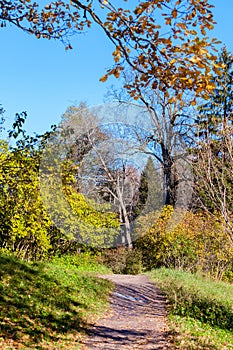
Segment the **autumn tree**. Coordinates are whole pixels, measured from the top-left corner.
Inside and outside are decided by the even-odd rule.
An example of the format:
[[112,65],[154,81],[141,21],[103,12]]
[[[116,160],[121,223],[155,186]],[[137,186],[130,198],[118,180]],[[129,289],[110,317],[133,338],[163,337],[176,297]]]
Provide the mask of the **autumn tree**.
[[208,38],[207,33],[213,26],[214,22],[210,4],[208,0],[163,0],[141,1],[134,8],[124,0],[118,8],[112,1],[95,0],[91,2],[78,0],[49,2],[43,9],[38,3],[25,0],[5,1],[0,2],[0,18],[2,26],[11,23],[27,32],[39,37],[61,39],[65,40],[71,33],[80,32],[94,23],[101,27],[105,35],[113,44],[113,56],[115,64],[108,70],[106,75],[100,80],[105,81],[110,74],[118,77],[125,68],[130,67],[137,73],[132,81],[124,86],[132,97],[138,98],[142,89],[150,85],[152,89],[158,89],[165,92],[172,87],[179,95],[188,90],[193,92],[197,95],[206,95],[206,91],[213,88],[210,79],[211,69],[215,56],[211,53],[216,41]]
[[[54,129],[41,135],[28,136],[23,129],[26,113],[17,115],[12,128],[8,134],[9,141],[14,140],[10,146],[4,139],[0,143],[0,250],[11,252],[24,259],[37,259],[44,258],[50,255],[73,251],[85,245],[98,246],[108,245],[115,233],[119,231],[119,222],[115,215],[93,201],[88,200],[85,196],[77,192],[71,159],[66,159],[65,154],[61,165],[61,192],[58,191],[57,183],[50,181],[48,190],[43,193],[45,183],[42,178],[57,180],[50,162],[43,161],[43,156],[49,141],[56,133]],[[53,207],[53,213],[48,208],[48,201]],[[39,174],[42,164],[44,171]],[[56,143],[56,153],[58,148]]]

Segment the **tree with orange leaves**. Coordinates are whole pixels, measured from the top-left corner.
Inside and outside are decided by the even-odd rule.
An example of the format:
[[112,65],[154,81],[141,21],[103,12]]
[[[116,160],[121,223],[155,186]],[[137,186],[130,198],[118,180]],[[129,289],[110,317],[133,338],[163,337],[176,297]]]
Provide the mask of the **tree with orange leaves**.
[[38,3],[28,0],[16,0],[12,1],[4,0],[0,2],[0,25],[4,26],[10,23],[39,38],[60,39],[66,43],[66,49],[71,48],[68,37],[76,32],[82,32],[86,27],[90,27],[93,23],[97,23],[114,45],[113,52],[114,64],[100,80],[104,81],[111,75],[118,77],[125,68],[129,66],[136,72],[135,79],[125,86],[132,97],[139,98],[141,90],[149,85],[153,89],[159,89],[166,92],[171,87],[176,90],[179,98],[184,90],[190,90],[198,96],[206,96],[206,92],[214,88],[210,78],[212,67],[216,72],[219,67],[215,64],[216,58],[212,52],[216,42],[215,38],[211,41],[207,36],[207,32],[213,28],[214,21],[209,0],[159,0],[141,1],[133,8],[129,2],[122,0],[120,6],[107,0],[83,0],[59,1],[51,2],[42,8]]
[[[9,1],[5,0],[0,2],[0,19],[3,25],[9,22],[39,37],[60,39],[66,42],[66,47],[71,48],[67,37],[77,31],[82,32],[86,28],[96,24],[102,28],[105,36],[113,43],[113,65],[100,80],[104,82],[110,76],[120,77],[125,70],[130,68],[132,72],[131,79],[125,81],[124,88],[133,99],[141,101],[147,108],[153,119],[156,131],[150,140],[161,147],[162,158],[158,159],[157,155],[152,153],[163,166],[167,193],[166,204],[174,204],[177,195],[172,193],[177,179],[174,173],[173,139],[177,139],[177,122],[181,135],[191,128],[186,124],[187,119],[181,112],[185,105],[184,96],[188,91],[191,97],[187,104],[195,106],[197,97],[208,98],[210,93],[215,87],[212,77],[213,73],[218,74],[221,69],[221,64],[216,63],[217,58],[214,53],[217,40],[208,38],[207,34],[214,26],[212,7],[208,0],[140,0],[134,8],[129,1],[101,0],[77,0],[52,2],[41,9],[37,3],[33,3],[29,0],[21,0]],[[161,105],[162,117],[157,113],[157,105]],[[154,107],[154,95],[158,99]],[[146,97],[150,90],[150,98]]]

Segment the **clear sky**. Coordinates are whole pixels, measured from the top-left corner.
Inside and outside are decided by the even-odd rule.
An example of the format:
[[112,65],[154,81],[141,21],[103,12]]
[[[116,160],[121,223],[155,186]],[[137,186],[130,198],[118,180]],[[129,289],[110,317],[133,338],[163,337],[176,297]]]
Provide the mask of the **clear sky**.
[[[72,38],[73,50],[66,51],[63,45],[58,42],[37,39],[12,26],[0,29],[1,54],[0,52],[1,75],[0,102],[6,111],[5,116],[7,120],[5,126],[9,128],[16,112],[27,111],[28,115],[25,127],[29,133],[36,132],[43,132],[49,129],[51,124],[58,123],[62,114],[70,104],[77,104],[81,101],[86,101],[89,106],[102,103],[108,87],[114,81],[103,83],[99,82],[99,78],[104,74],[106,68],[110,67],[112,63],[112,46],[100,29],[93,27],[89,33],[78,35]],[[210,0],[211,4],[215,5],[214,13],[217,24],[211,35],[218,38],[227,46],[228,50],[233,52],[233,0]]]

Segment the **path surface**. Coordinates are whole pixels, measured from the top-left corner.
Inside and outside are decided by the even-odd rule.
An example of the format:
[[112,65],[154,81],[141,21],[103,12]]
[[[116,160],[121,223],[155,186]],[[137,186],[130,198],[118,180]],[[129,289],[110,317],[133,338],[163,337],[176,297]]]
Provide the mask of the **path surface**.
[[110,300],[110,307],[104,318],[99,319],[97,323],[92,327],[88,333],[89,335],[81,349],[84,350],[88,349],[105,350],[146,350],[173,349],[169,342],[168,329],[166,321],[167,317],[164,298],[154,284],[150,283],[147,276],[141,275],[134,276],[132,275],[105,275],[100,277],[111,280],[116,284]]

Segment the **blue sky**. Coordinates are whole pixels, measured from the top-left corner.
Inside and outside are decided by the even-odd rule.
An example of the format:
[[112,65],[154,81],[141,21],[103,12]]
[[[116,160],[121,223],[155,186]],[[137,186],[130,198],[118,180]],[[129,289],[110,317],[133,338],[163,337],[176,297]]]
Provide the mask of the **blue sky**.
[[[69,105],[85,101],[90,105],[94,105],[102,103],[108,87],[114,81],[103,83],[99,82],[99,78],[104,74],[106,68],[110,67],[112,63],[112,46],[100,29],[93,27],[89,33],[82,35],[78,35],[72,38],[73,50],[65,51],[64,46],[58,42],[37,39],[11,26],[0,28],[1,51],[0,55],[1,69],[1,79],[0,102],[6,111],[6,128],[9,128],[14,118],[15,113],[27,110],[28,116],[25,126],[29,133],[49,130],[51,124],[58,123],[62,114]],[[211,35],[218,38],[227,46],[228,50],[233,52],[233,0],[209,0],[215,7],[214,11],[215,19],[217,23]]]

